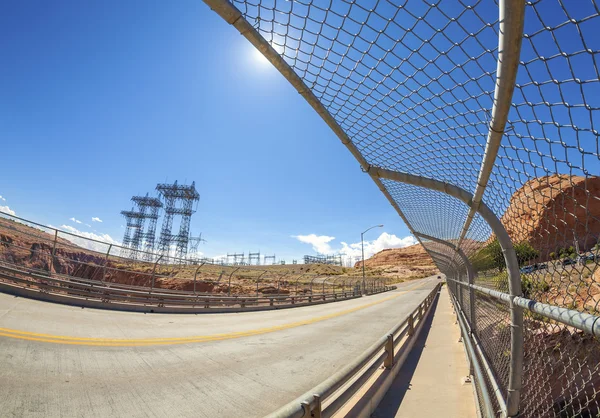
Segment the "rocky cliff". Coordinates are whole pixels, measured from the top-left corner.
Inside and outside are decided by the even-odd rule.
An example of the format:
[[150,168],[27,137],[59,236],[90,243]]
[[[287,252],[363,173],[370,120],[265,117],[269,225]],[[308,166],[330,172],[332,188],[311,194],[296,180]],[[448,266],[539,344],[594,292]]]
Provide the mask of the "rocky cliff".
[[560,248],[574,246],[574,240],[578,242],[581,251],[587,250],[594,246],[600,237],[600,177],[584,177],[564,175],[551,175],[530,180],[514,193],[510,200],[510,205],[501,219],[514,243],[527,241],[543,254],[553,252]]
[[[420,244],[416,244],[405,248],[386,249],[377,253],[365,261],[365,268],[376,274],[381,274],[403,278],[409,278],[424,277],[436,274],[438,271],[431,258]],[[357,262],[354,268],[362,269],[362,262]],[[380,273],[376,273],[377,269]]]

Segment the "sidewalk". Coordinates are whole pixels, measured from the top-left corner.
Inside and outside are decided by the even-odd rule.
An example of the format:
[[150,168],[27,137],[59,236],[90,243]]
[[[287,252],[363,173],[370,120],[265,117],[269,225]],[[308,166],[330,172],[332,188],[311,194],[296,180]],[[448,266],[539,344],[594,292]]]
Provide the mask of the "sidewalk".
[[468,383],[463,384],[463,378],[468,375],[468,367],[462,342],[458,342],[460,335],[460,330],[454,316],[446,285],[444,285],[437,303],[437,308],[424,324],[424,328],[392,385],[372,416],[373,418],[408,417],[476,418],[476,412],[472,384]]

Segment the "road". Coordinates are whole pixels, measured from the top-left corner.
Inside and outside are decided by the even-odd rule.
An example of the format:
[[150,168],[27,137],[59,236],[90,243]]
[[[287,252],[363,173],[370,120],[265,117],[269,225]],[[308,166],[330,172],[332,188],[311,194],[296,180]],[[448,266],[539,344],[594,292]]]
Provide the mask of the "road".
[[410,313],[439,281],[434,277],[402,284],[394,291],[341,302],[276,311],[221,314],[180,315],[174,314],[146,314],[85,309],[31,300],[0,294],[0,415],[7,417],[259,417],[273,411],[321,382],[358,355]]

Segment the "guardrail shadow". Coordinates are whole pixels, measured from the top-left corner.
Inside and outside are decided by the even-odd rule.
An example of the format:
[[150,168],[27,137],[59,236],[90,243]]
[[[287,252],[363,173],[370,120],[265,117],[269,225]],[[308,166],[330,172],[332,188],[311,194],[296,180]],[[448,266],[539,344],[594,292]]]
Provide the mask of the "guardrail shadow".
[[[434,299],[430,309],[430,313],[422,324],[422,328],[411,350],[400,369],[392,384],[378,407],[372,417],[377,418],[394,417],[406,394],[411,388],[411,382],[424,349],[432,326],[433,318],[435,314],[440,295]],[[391,395],[387,400],[388,395]]]

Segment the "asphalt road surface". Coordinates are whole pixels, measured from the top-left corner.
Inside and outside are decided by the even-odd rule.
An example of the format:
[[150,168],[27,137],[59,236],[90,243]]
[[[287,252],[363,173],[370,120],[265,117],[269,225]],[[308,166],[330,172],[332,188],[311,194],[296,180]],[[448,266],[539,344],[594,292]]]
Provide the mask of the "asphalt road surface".
[[220,314],[148,314],[85,309],[31,300],[0,294],[0,417],[261,417],[273,411],[320,383],[356,357],[405,317],[425,298],[438,281],[435,277],[401,284],[395,291],[341,302],[275,311]]

